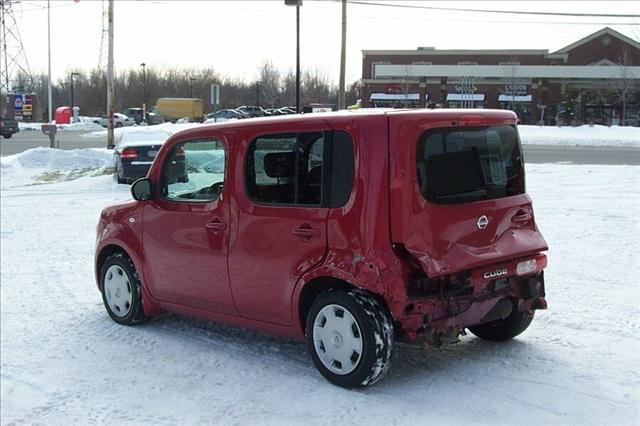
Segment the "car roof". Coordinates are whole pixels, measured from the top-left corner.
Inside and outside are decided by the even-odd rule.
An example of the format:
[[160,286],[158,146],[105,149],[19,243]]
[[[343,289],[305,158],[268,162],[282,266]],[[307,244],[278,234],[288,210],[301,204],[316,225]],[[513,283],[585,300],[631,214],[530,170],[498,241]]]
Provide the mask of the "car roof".
[[456,121],[462,116],[474,117],[481,116],[491,121],[502,120],[511,124],[516,124],[516,115],[512,111],[506,110],[474,109],[403,109],[381,108],[363,108],[354,110],[345,110],[330,112],[257,117],[249,120],[237,120],[220,123],[213,123],[183,130],[177,133],[181,138],[200,137],[205,137],[211,129],[228,130],[237,130],[265,126],[273,126],[291,124],[307,124],[311,125],[316,124],[330,125],[331,121],[345,123],[355,121],[365,122],[375,117],[404,118],[411,120],[422,119],[438,122]]

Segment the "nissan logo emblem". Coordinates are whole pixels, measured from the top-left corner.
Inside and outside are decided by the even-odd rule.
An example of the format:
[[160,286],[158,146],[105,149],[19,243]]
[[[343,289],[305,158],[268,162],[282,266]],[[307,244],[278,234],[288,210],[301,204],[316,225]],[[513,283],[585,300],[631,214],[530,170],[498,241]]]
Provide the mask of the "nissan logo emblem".
[[487,216],[483,215],[478,219],[477,224],[478,229],[482,229],[481,230],[486,228],[489,222]]

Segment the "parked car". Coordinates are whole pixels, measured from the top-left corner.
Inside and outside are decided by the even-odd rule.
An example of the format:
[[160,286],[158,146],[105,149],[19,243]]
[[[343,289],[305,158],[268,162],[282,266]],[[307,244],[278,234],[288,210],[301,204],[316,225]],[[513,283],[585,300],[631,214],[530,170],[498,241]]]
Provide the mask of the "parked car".
[[[524,331],[533,320],[535,310],[546,309],[543,270],[547,263],[547,244],[536,226],[530,197],[525,193],[525,170],[514,112],[501,110],[426,110],[362,111],[272,118],[260,121],[242,120],[184,130],[171,137],[161,148],[147,176],[132,185],[133,201],[103,209],[98,225],[95,264],[97,282],[107,312],[116,323],[131,325],[166,310],[305,340],[313,362],[324,377],[340,387],[373,385],[388,370],[396,340],[437,346],[456,342],[466,328],[480,338],[495,341],[511,339]],[[187,163],[183,181],[174,166],[181,157]]]
[[249,115],[249,117],[261,117],[268,116],[268,114],[264,109],[259,106],[243,106],[236,108],[238,110]]
[[[124,114],[120,113],[114,113],[113,121],[114,127],[118,128],[127,126],[131,126],[135,123],[133,119],[130,118]],[[108,127],[108,116],[104,115],[99,120],[95,120],[94,122],[104,127]]]
[[214,113],[207,114],[206,118],[209,120],[212,119],[219,119],[221,118],[226,120],[233,119],[243,119],[248,117],[248,115],[239,111],[232,109],[223,109]]
[[13,134],[19,132],[19,126],[17,121],[12,119],[2,118],[0,116],[0,133],[3,137],[8,139],[12,137]]
[[137,128],[135,129],[126,129],[121,138],[114,148],[114,175],[118,183],[128,183],[132,182],[136,179],[146,176],[159,150],[166,140],[170,137],[171,133],[155,128],[151,131],[147,128]]

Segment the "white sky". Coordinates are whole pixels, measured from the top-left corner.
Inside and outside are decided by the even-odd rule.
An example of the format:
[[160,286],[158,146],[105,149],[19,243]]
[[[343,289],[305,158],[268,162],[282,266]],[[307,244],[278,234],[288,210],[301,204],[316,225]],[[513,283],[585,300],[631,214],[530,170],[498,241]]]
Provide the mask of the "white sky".
[[[203,66],[212,67],[220,73],[250,81],[256,79],[258,65],[269,59],[283,71],[295,68],[295,7],[286,7],[283,0],[271,1],[134,1],[117,0],[115,4],[115,64],[117,71],[138,66],[144,61],[148,67],[178,67]],[[496,49],[511,48],[556,50],[600,29],[607,23],[628,22],[634,25],[607,25],[635,40],[640,40],[640,19],[559,17],[485,14],[409,9],[348,4],[347,66],[347,82],[361,78],[362,49],[414,49],[418,46],[433,46],[439,49]],[[51,0],[52,71],[55,79],[65,78],[71,70],[89,69],[98,65],[102,27],[102,0]],[[301,65],[303,70],[317,67],[334,81],[338,80],[340,53],[340,32],[341,6],[338,1],[304,1],[301,11]],[[563,2],[487,1],[447,2],[398,1],[386,3],[464,8],[558,12],[640,14],[640,1]],[[24,0],[13,6],[30,68],[35,72],[47,72],[47,24],[46,1]],[[586,22],[590,25],[559,24],[552,22]]]

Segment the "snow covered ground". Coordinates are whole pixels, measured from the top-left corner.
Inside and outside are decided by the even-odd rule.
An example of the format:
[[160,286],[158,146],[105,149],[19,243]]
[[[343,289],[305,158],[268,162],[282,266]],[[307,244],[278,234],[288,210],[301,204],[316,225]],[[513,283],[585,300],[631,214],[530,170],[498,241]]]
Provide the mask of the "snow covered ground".
[[219,424],[316,425],[339,424],[374,425],[470,424],[640,424],[640,296],[638,281],[640,270],[640,168],[632,166],[594,166],[539,164],[527,166],[527,187],[534,201],[537,221],[550,246],[547,276],[548,311],[539,311],[532,326],[521,337],[504,344],[488,343],[468,335],[457,345],[427,350],[400,344],[388,376],[370,389],[347,391],[328,384],[313,367],[303,344],[175,315],[165,316],[136,327],[121,327],[110,320],[103,307],[92,270],[95,227],[101,208],[114,202],[130,199],[129,186],[117,185],[107,173],[111,153],[100,150],[55,151],[40,149],[0,159],[0,343],[0,424]]
[[636,127],[624,127],[614,126],[610,127],[599,125],[590,126],[586,125],[575,127],[562,127],[523,125],[518,126],[521,139],[523,144],[556,145],[610,146],[625,146],[640,147],[640,128]]

